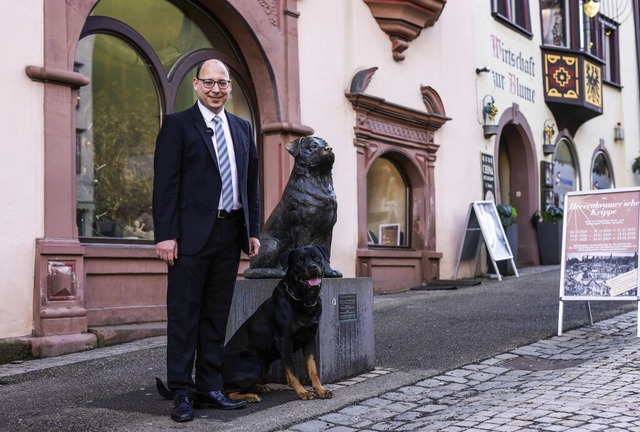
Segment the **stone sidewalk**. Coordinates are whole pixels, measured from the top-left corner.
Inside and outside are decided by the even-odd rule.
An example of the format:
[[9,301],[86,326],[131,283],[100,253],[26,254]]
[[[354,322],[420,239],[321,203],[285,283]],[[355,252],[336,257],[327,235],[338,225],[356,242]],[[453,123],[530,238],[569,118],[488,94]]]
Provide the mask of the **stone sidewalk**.
[[[522,347],[475,364],[470,364],[379,395],[280,430],[289,432],[416,431],[601,431],[640,431],[640,340],[637,336],[637,312],[632,312]],[[338,390],[345,382],[326,387]]]

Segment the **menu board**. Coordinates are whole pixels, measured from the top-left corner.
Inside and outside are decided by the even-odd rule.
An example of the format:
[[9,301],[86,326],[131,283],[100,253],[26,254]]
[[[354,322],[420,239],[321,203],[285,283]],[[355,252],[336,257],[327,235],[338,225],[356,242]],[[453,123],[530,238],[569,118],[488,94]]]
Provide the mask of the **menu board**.
[[610,189],[602,191],[574,192],[566,194],[564,204],[563,258],[562,263],[560,291],[561,300],[638,300],[638,252],[640,248],[639,232],[640,228],[640,188],[630,189]]

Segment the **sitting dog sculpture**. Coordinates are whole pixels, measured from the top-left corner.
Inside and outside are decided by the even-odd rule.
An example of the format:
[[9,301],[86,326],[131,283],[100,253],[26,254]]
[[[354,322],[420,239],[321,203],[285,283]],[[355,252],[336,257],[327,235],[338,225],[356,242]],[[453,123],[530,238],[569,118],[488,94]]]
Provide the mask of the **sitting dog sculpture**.
[[[280,263],[279,256],[296,248],[311,244],[322,246],[330,253],[333,228],[337,219],[337,202],[332,179],[332,169],[335,157],[331,147],[322,138],[310,136],[300,138],[289,143],[286,147],[295,160],[293,169],[280,201],[272,212],[264,226],[261,235],[261,245],[258,255],[250,260],[250,267],[243,272],[246,279],[282,278],[285,273]],[[342,277],[342,273],[331,268],[327,259],[324,274],[324,278],[333,278]]]

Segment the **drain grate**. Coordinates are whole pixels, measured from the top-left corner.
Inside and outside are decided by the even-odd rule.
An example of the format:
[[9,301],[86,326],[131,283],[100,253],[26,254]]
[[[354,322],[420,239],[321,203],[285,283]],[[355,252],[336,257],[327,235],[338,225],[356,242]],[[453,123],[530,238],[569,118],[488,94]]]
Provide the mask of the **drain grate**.
[[500,366],[516,370],[539,371],[554,370],[567,368],[576,366],[586,361],[581,359],[576,360],[556,359],[550,359],[534,357],[521,356],[501,363]]

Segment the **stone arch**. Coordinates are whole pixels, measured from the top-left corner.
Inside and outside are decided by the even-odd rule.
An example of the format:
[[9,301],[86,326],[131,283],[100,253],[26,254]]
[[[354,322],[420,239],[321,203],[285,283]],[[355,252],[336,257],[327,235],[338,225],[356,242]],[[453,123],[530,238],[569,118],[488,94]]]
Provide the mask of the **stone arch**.
[[[37,338],[68,334],[69,345],[85,344],[90,347],[95,336],[87,334],[88,322],[84,301],[85,285],[90,283],[86,273],[87,262],[94,258],[109,257],[108,265],[101,261],[100,274],[109,277],[134,274],[161,287],[166,269],[155,258],[153,247],[113,247],[109,245],[80,245],[76,223],[75,148],[75,112],[78,88],[88,84],[89,78],[74,71],[75,51],[85,24],[98,0],[70,1],[43,1],[44,35],[44,52],[43,65],[27,65],[24,72],[34,81],[43,83],[44,101],[44,236],[36,241],[34,297],[43,301],[34,305],[34,332]],[[257,136],[261,151],[263,167],[262,177],[277,186],[264,189],[263,214],[268,214],[277,202],[290,172],[292,161],[283,147],[297,137],[314,133],[311,128],[300,124],[299,75],[297,40],[297,13],[294,2],[283,3],[259,2],[260,6],[243,0],[230,0],[226,2],[204,2],[199,5],[209,14],[222,23],[239,48],[255,92],[258,113]],[[52,294],[58,284],[68,282],[71,287],[62,300]],[[153,315],[146,318],[155,321],[163,318]],[[66,348],[58,345],[58,353],[66,352]],[[241,265],[240,272],[247,266],[246,262]],[[177,4],[183,0],[168,0]]]
[[538,209],[539,197],[539,175],[537,155],[534,138],[527,120],[520,111],[518,105],[514,103],[511,107],[507,108],[499,119],[494,150],[494,159],[496,166],[496,179],[504,178],[506,173],[500,173],[500,157],[509,154],[509,185],[501,185],[499,180],[496,185],[496,196],[498,201],[503,194],[501,188],[509,187],[508,203],[515,207],[518,212],[518,244],[517,253],[518,261],[528,263],[539,263],[539,257],[536,233],[533,227],[529,222],[530,216]]

